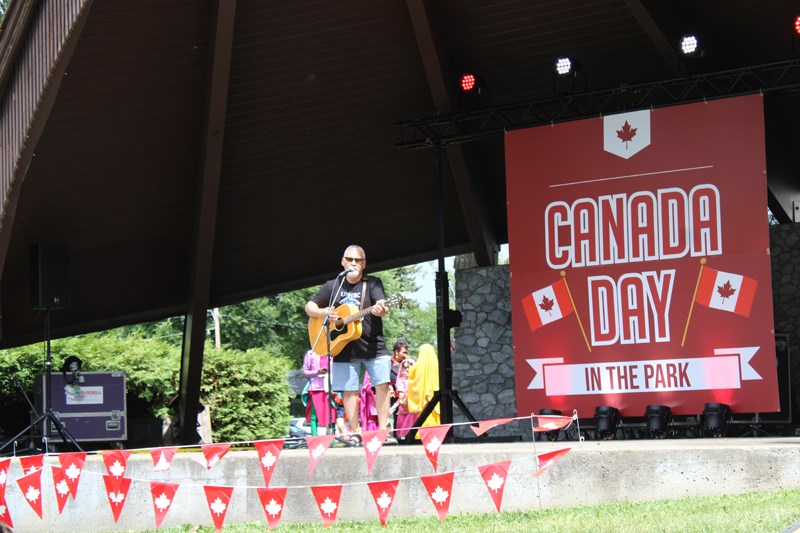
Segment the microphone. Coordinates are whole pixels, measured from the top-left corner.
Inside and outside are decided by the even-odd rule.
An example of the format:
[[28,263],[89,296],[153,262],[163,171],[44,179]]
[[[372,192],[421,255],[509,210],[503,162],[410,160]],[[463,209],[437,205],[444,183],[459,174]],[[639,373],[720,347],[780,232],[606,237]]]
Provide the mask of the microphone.
[[356,270],[352,267],[350,267],[339,274],[337,277],[346,275],[355,271]]

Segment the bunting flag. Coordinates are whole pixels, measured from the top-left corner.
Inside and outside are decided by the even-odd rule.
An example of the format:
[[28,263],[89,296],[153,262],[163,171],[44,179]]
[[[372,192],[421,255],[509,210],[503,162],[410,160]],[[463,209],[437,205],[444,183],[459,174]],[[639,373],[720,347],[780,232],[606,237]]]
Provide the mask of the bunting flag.
[[482,435],[491,429],[497,426],[505,424],[513,421],[513,418],[498,418],[500,419],[484,420],[477,422],[478,426],[476,427],[472,425],[469,426],[472,431],[478,436]]
[[448,472],[448,473],[428,475],[419,477],[426,489],[426,490],[438,513],[440,522],[444,520],[448,514],[451,498],[454,472]]
[[219,486],[214,486],[206,485],[204,489],[209,510],[215,527],[217,532],[221,531],[230,502],[233,487]]
[[109,475],[113,476],[115,478],[121,478],[125,473],[127,466],[127,461],[131,453],[131,450],[111,450],[109,451],[103,451],[102,454],[103,460]]
[[335,521],[338,513],[340,497],[341,497],[342,485],[326,485],[322,486],[311,486],[312,491],[325,527],[330,527]]
[[556,282],[542,289],[533,292],[522,299],[523,308],[531,330],[534,331],[545,325],[556,321],[572,313],[574,309],[572,305],[567,286],[563,277]]
[[231,446],[228,442],[224,444],[209,444],[201,446],[202,457],[193,457],[194,460],[209,470],[211,470],[228,452]]
[[569,452],[571,448],[563,448],[563,449],[536,455],[536,462],[537,470],[532,477],[537,477],[541,475],[554,464]]
[[284,439],[275,440],[257,441],[254,443],[262,473],[264,478],[265,486],[269,486],[270,481],[276,465],[284,445]]
[[107,498],[112,512],[115,523],[117,523],[121,512],[127,499],[132,479],[123,477],[119,477],[112,475],[103,475]]
[[434,468],[434,472],[438,470],[438,453],[446,435],[450,429],[452,425],[440,425],[423,427],[418,429],[423,448],[427,456]]
[[27,456],[23,456],[19,457],[23,472],[23,475],[26,475],[43,468],[44,456],[42,453],[37,455]]
[[66,480],[65,472],[63,467],[54,466],[51,468],[52,472],[53,482],[55,494],[57,501],[59,514],[63,514],[63,509],[70,496],[70,487]]
[[312,436],[305,436],[310,457],[308,473],[309,478],[311,476],[317,464],[324,455],[336,435],[330,434],[332,435]]
[[559,430],[569,425],[573,421],[572,417],[552,415],[539,415],[533,418],[533,432],[546,432]]
[[363,447],[365,452],[368,472],[371,472],[372,466],[389,433],[389,429],[378,429],[380,430],[362,431],[362,437]]
[[8,473],[10,468],[11,458],[0,460],[0,497],[4,497],[8,477]]
[[[267,520],[270,531],[280,523],[281,518],[284,507],[287,490],[287,487],[266,487],[264,488],[257,488],[257,492]],[[283,441],[280,441],[282,447]]]
[[156,528],[160,528],[162,522],[170,508],[174,499],[175,494],[180,484],[174,483],[151,481],[150,484],[151,494],[155,516],[155,520]]
[[10,515],[10,511],[7,504],[5,500],[5,493],[0,494],[0,523],[4,524],[10,528],[14,527],[12,519]]
[[504,489],[505,488],[511,461],[509,460],[477,467],[498,512],[500,512]]
[[17,483],[26,501],[35,512],[42,520],[41,476],[42,472],[41,466],[39,469],[34,469],[29,473],[17,479]]
[[159,448],[151,449],[150,452],[154,467],[153,470],[157,472],[165,471],[169,470],[172,461],[175,454],[178,449],[177,447],[163,447]]
[[380,523],[385,526],[394,499],[399,480],[392,480],[388,481],[368,482],[368,487],[375,502],[378,511]]
[[59,461],[64,472],[64,480],[68,485],[73,501],[76,497],[80,478],[87,454],[84,452],[71,452],[58,455]]
[[699,304],[709,307],[735,313],[748,318],[752,306],[758,282],[754,279],[742,275],[729,273],[710,268],[704,267],[701,273],[697,288],[695,301]]

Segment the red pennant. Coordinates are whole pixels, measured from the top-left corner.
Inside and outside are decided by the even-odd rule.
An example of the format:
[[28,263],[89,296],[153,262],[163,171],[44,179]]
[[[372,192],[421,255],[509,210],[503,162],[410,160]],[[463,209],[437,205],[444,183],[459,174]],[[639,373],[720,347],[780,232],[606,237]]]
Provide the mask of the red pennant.
[[450,429],[452,425],[441,425],[437,426],[419,427],[419,434],[426,454],[436,472],[438,468],[438,453],[446,435]]
[[323,486],[310,486],[322,518],[324,527],[329,527],[335,522],[339,508],[339,503],[342,489],[342,485],[327,485]]
[[498,512],[500,512],[503,494],[511,461],[505,461],[478,467],[480,473]]
[[11,458],[0,460],[0,497],[3,497],[5,493],[6,485],[8,478],[8,473],[10,468]]
[[226,455],[232,444],[227,443],[225,444],[213,444],[203,445],[201,448],[205,461],[205,467],[209,470],[214,466]]
[[17,479],[17,483],[26,501],[37,514],[41,520],[42,516],[41,478],[42,469],[40,468],[24,476]]
[[63,467],[52,466],[52,474],[55,494],[58,506],[59,514],[62,514],[65,505],[70,495],[70,488],[65,478],[66,478]]
[[536,455],[537,465],[537,470],[532,477],[537,477],[544,473],[548,469],[570,451],[571,448],[566,448],[555,451]]
[[438,513],[440,522],[444,520],[448,513],[451,499],[454,471],[442,474],[437,474],[426,476],[421,476],[420,478],[426,489],[428,494]]
[[103,451],[102,456],[109,475],[118,479],[123,477],[127,467],[127,461],[131,453],[131,450],[113,450],[109,451]]
[[388,481],[382,481],[367,483],[376,505],[379,514],[379,518],[382,525],[386,527],[386,522],[394,499],[399,480],[392,480]]
[[180,484],[174,483],[150,481],[150,486],[153,505],[155,516],[156,529],[160,527],[162,522],[170,508],[174,499],[175,494]]
[[233,487],[217,486],[204,486],[208,507],[217,532],[220,531],[222,527],[230,502]]
[[73,452],[69,453],[63,453],[58,455],[59,460],[64,474],[64,480],[68,485],[72,499],[76,498],[80,478],[87,454],[84,452]]
[[573,421],[572,417],[549,415],[538,415],[532,419],[534,432],[541,432],[556,431],[569,425]]
[[178,449],[177,447],[162,447],[160,448],[151,449],[150,452],[154,467],[153,470],[157,472],[169,470],[172,461],[175,454]]
[[471,425],[469,426],[476,435],[476,436],[480,436],[496,426],[502,425],[513,421],[513,418],[498,418],[500,419],[495,419],[478,421],[478,428]]
[[[270,488],[257,488],[257,492],[267,519],[270,531],[279,524],[284,506],[287,489],[286,487],[276,487]],[[283,441],[280,441],[282,447]]]
[[43,468],[44,455],[40,454],[39,455],[25,456],[20,456],[20,461],[23,471],[23,475],[29,474],[36,470],[39,470]]
[[362,433],[362,437],[363,447],[365,451],[368,470],[370,473],[373,465],[373,464],[389,433],[389,429],[378,429],[380,430],[364,431]]
[[321,459],[329,447],[336,435],[330,434],[332,435],[312,436],[305,436],[310,457],[308,475],[311,476],[316,465]]
[[13,528],[13,522],[10,515],[10,511],[6,502],[4,494],[0,494],[0,523],[4,524],[10,528]]
[[121,512],[126,502],[131,483],[131,478],[117,477],[113,475],[103,475],[106,491],[106,495],[114,518],[115,524],[118,520]]
[[265,486],[269,486],[270,481],[284,445],[284,440],[269,440],[265,441],[256,441],[254,444],[259,460],[259,464],[261,468],[265,483]]

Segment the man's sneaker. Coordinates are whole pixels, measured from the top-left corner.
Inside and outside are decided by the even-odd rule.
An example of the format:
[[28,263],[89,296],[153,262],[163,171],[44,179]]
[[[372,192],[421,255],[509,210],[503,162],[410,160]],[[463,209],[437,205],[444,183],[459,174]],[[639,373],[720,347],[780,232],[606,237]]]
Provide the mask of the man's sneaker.
[[394,436],[390,435],[388,436],[387,436],[384,442],[384,445],[397,445],[400,443],[399,442]]

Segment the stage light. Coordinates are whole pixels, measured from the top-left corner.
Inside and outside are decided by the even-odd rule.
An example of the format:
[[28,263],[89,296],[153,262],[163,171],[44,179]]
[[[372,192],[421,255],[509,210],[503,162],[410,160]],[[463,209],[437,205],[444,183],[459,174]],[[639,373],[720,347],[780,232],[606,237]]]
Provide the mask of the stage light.
[[647,405],[645,413],[647,430],[649,435],[653,438],[660,439],[666,437],[668,427],[671,421],[671,410],[668,406],[658,405]]
[[462,91],[467,92],[471,92],[477,89],[478,86],[476,76],[471,73],[463,73],[460,79],[460,87]]
[[703,410],[704,426],[704,431],[711,436],[717,438],[725,436],[731,415],[730,407],[726,404],[718,403],[706,403]]
[[685,55],[690,55],[694,54],[698,51],[699,47],[699,41],[695,35],[688,34],[683,36],[680,43],[681,48],[681,52]]
[[617,428],[620,421],[620,414],[618,409],[608,406],[597,406],[594,415],[595,423],[595,427],[598,439],[603,440],[614,440]]
[[[543,434],[548,440],[552,442],[557,440],[561,430],[559,429],[557,430],[543,432]],[[538,415],[562,416],[562,412],[560,410],[550,409],[540,409]]]
[[797,36],[800,36],[800,14],[795,17],[793,25],[794,34]]
[[557,59],[555,63],[555,72],[560,76],[565,76],[573,72],[573,61],[570,57],[562,56]]

